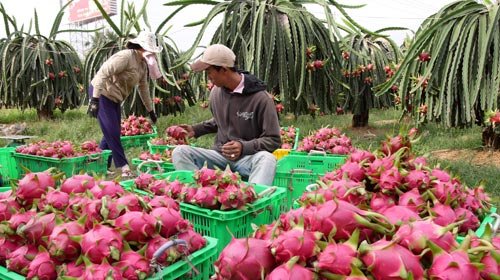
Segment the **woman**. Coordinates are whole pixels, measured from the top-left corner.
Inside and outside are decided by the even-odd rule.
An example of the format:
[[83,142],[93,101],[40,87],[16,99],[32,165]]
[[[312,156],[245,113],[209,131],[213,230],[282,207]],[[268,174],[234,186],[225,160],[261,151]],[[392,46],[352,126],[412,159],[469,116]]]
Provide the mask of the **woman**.
[[108,162],[108,169],[111,165],[111,158],[113,159],[116,169],[121,168],[122,177],[129,177],[133,176],[127,161],[123,147],[120,140],[121,132],[121,102],[126,99],[133,90],[135,86],[138,86],[141,99],[149,114],[151,121],[155,124],[157,119],[151,97],[149,93],[148,76],[156,80],[161,76],[156,60],[155,53],[161,52],[162,48],[157,45],[156,37],[152,32],[142,31],[137,38],[129,40],[126,46],[128,48],[118,52],[109,58],[101,67],[91,82],[91,87],[92,95],[88,111],[91,116],[97,118],[103,134],[102,140],[100,144],[100,149],[111,149],[112,155]]

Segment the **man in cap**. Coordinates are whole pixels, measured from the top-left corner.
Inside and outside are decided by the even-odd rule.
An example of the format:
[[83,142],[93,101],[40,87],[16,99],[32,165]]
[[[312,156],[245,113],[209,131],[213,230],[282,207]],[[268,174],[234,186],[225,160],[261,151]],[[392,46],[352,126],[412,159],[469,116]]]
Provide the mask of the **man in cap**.
[[126,99],[137,85],[141,99],[153,123],[156,123],[157,119],[149,91],[148,76],[148,72],[151,78],[158,79],[161,75],[156,62],[155,54],[161,52],[162,48],[157,45],[156,37],[152,32],[142,31],[137,37],[128,41],[127,45],[127,49],[117,52],[106,61],[101,67],[91,82],[91,98],[88,110],[89,115],[98,119],[103,135],[100,145],[100,149],[109,149],[113,152],[108,163],[108,169],[110,166],[112,157],[116,168],[121,168],[123,178],[132,176],[120,139],[121,133],[121,110],[120,105],[122,101]]
[[265,83],[249,73],[237,71],[235,67],[235,55],[232,50],[221,44],[216,44],[208,47],[198,61],[191,65],[191,69],[196,72],[205,71],[209,79],[214,85],[211,91],[209,100],[212,115],[211,119],[195,125],[180,125],[187,130],[190,137],[197,137],[211,133],[216,133],[213,149],[198,148],[185,145],[178,146],[173,150],[172,160],[177,170],[195,170],[200,168],[206,163],[209,168],[217,167],[222,169],[229,165],[232,170],[238,172],[250,182],[266,185],[271,185],[275,176],[276,160],[272,153],[281,143],[279,123],[273,100],[267,92]]

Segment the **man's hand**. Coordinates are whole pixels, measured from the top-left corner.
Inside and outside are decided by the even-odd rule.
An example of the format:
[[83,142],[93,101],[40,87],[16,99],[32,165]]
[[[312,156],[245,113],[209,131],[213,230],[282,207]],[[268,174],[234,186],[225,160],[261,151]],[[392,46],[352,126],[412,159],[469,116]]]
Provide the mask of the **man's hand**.
[[187,137],[189,138],[193,138],[195,135],[194,130],[191,125],[181,124],[178,126],[186,130],[187,132]]
[[157,116],[154,111],[150,111],[149,114],[149,116],[151,120],[153,123],[154,124],[156,124],[157,120]]
[[240,142],[236,141],[230,141],[223,145],[221,149],[222,155],[228,159],[233,161],[238,159],[241,155],[242,151],[242,145]]
[[89,105],[87,113],[89,115],[92,117],[97,118],[98,114],[99,106],[99,99],[100,98],[92,97],[89,103]]

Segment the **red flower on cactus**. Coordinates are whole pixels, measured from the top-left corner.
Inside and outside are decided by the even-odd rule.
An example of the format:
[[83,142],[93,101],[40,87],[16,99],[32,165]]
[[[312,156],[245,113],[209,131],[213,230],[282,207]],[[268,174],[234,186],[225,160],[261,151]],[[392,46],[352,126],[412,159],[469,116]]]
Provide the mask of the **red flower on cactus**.
[[183,100],[181,96],[174,96],[173,98],[176,103],[181,103],[182,101]]
[[278,104],[276,104],[276,110],[279,114],[280,113],[284,110],[284,106],[280,103]]
[[45,64],[49,66],[52,66],[53,64],[53,59],[49,58],[45,60]]
[[67,76],[66,71],[61,71],[58,73],[58,77],[60,78],[63,78]]
[[162,100],[162,99],[158,97],[154,97],[153,99],[153,103],[156,104],[161,104]]
[[48,78],[51,80],[55,80],[55,74],[53,72],[49,72],[48,74]]

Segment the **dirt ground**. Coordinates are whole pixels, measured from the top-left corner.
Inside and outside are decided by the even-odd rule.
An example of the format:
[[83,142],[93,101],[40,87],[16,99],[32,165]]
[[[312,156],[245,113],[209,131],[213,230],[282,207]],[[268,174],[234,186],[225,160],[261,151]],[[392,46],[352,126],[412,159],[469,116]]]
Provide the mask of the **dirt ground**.
[[500,168],[500,151],[475,150],[455,150],[446,149],[442,150],[438,150],[431,153],[433,157],[446,160],[452,161],[461,160],[468,161],[475,165],[493,165]]

